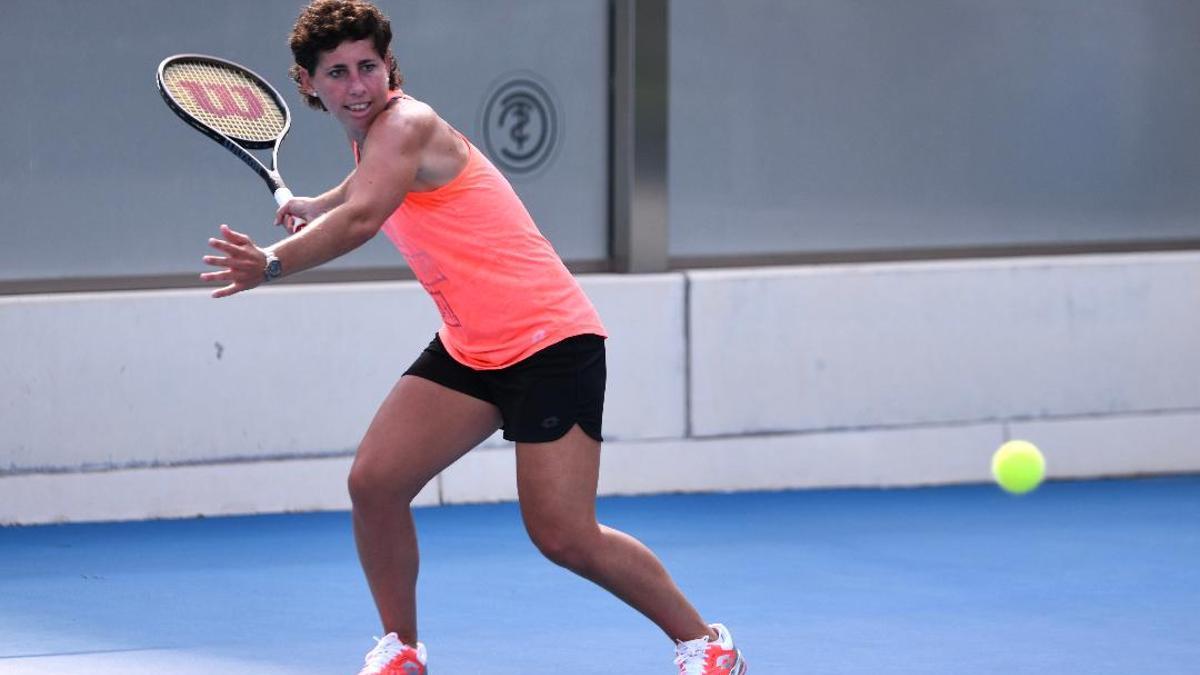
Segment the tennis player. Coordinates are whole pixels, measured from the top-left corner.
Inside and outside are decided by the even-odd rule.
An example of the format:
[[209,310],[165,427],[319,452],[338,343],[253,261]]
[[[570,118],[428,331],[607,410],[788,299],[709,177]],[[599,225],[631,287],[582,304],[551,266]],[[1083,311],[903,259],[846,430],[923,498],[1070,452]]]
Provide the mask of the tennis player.
[[383,402],[359,446],[348,480],[358,553],[386,634],[369,653],[360,674],[426,674],[427,652],[418,638],[415,596],[419,554],[410,503],[427,482],[498,429],[516,445],[517,481],[522,518],[532,541],[546,557],[605,588],[657,624],[676,644],[677,672],[687,675],[745,674],[746,664],[725,626],[705,623],[649,549],[628,535],[597,523],[595,512],[605,380],[605,328],[588,298],[538,229],[510,185],[485,156],[428,105],[405,94],[390,47],[391,23],[376,7],[362,0],[317,0],[302,11],[290,35],[294,80],[309,106],[332,113],[350,139],[358,164],[340,185],[317,197],[292,199],[278,210],[275,221],[292,229],[299,218],[309,225],[267,249],[224,224],[210,245],[221,253],[204,257],[204,263],[222,269],[202,274],[204,280],[222,284],[213,297],[225,297],[321,264],[361,246],[382,230],[394,243],[440,311],[442,326]]

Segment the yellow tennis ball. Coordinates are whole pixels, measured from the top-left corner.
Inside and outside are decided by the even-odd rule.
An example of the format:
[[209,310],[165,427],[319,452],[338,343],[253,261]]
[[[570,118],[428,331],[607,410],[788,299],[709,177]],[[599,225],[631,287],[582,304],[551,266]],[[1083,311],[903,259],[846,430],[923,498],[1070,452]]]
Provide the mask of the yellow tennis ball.
[[1000,446],[992,457],[991,469],[996,482],[1004,489],[1013,494],[1024,494],[1036,488],[1043,481],[1045,466],[1044,457],[1035,445],[1027,441],[1019,440],[1011,440]]

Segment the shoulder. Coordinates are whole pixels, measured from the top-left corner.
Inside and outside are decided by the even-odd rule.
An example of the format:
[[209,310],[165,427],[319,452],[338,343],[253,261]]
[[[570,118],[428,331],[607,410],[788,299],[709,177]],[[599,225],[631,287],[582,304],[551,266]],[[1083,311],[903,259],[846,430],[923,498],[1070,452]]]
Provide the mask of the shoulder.
[[436,130],[439,117],[430,106],[420,101],[408,98],[395,101],[373,121],[367,135],[371,144],[400,145],[410,147],[424,145]]

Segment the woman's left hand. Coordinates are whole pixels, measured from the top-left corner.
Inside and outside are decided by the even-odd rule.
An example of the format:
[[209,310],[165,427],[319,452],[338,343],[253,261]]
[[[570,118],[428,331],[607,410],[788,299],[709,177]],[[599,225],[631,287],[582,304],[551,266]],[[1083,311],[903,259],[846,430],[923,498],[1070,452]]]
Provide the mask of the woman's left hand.
[[209,246],[225,254],[221,256],[210,255],[203,257],[203,263],[214,267],[225,268],[219,271],[202,273],[200,277],[202,281],[226,283],[226,285],[214,291],[212,297],[221,298],[251,289],[263,283],[267,259],[265,251],[259,248],[249,236],[233,230],[223,223],[220,227],[222,239],[214,238],[209,239]]

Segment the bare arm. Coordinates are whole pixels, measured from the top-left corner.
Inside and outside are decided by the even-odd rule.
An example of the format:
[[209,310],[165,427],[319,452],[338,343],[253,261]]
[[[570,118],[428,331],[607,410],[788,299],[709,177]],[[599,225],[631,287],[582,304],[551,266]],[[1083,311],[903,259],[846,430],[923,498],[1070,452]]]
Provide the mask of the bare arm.
[[432,112],[414,114],[400,111],[389,111],[381,115],[372,126],[369,135],[369,149],[363,152],[360,164],[341,185],[318,198],[341,201],[300,231],[266,249],[259,249],[250,238],[222,225],[222,239],[210,239],[210,245],[226,255],[204,257],[205,264],[225,269],[200,275],[203,280],[221,282],[227,284],[213,293],[213,297],[224,297],[253,288],[262,283],[267,254],[272,253],[279,258],[285,275],[311,268],[350,252],[375,236],[387,218],[402,202],[413,183],[420,165],[422,152],[436,128],[437,118]]

